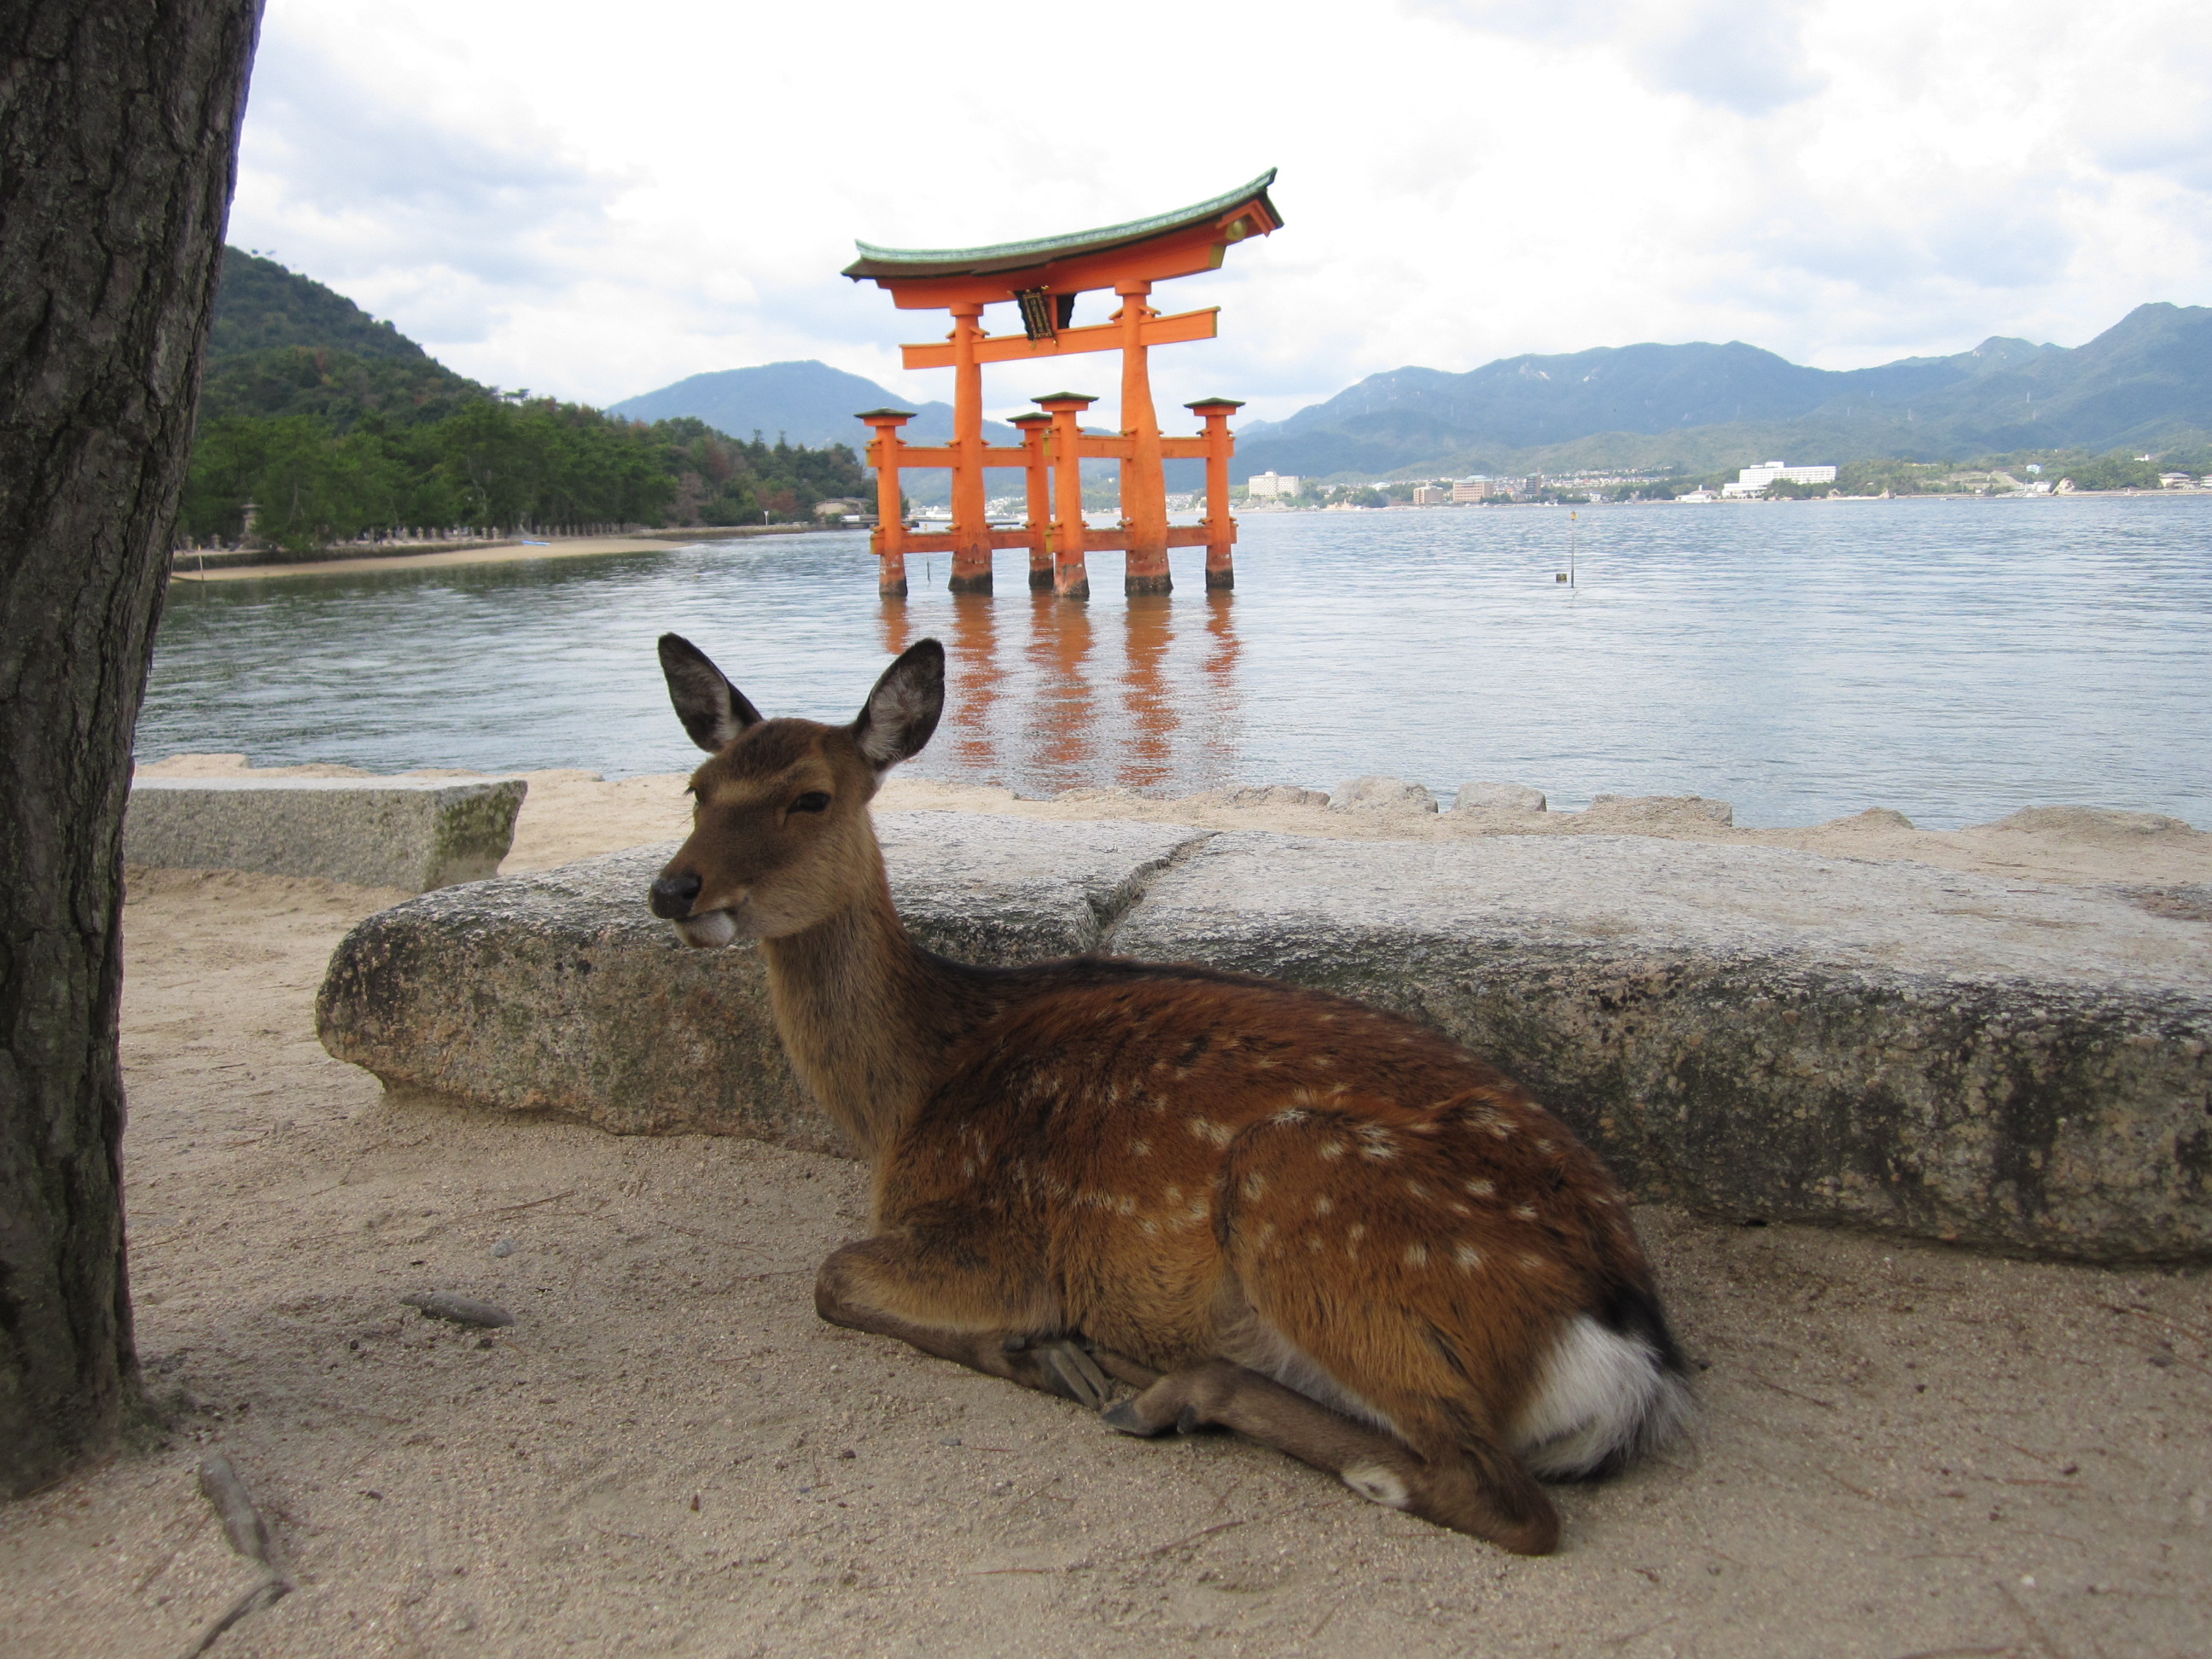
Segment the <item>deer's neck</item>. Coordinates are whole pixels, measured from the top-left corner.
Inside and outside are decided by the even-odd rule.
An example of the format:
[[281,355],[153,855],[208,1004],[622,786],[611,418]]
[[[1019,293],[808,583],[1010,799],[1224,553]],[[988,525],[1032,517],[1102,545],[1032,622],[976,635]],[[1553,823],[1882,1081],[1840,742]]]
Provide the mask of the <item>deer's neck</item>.
[[941,1058],[982,1014],[975,992],[955,966],[924,952],[913,943],[898,916],[878,863],[878,884],[860,901],[801,933],[762,941],[774,1013],[788,1054],[800,1079],[863,1156],[872,1160],[937,1087]]

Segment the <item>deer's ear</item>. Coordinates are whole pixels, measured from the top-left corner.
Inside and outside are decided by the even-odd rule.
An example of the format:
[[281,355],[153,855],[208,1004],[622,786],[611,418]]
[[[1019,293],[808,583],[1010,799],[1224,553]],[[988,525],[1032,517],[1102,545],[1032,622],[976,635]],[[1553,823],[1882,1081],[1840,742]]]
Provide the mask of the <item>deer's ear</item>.
[[745,729],[762,721],[761,714],[707,656],[684,638],[672,633],[659,637],[659,653],[673,707],[695,744],[710,753],[718,753]]
[[882,675],[850,729],[864,757],[879,773],[921,751],[934,732],[943,710],[945,652],[938,640],[926,639],[908,648]]

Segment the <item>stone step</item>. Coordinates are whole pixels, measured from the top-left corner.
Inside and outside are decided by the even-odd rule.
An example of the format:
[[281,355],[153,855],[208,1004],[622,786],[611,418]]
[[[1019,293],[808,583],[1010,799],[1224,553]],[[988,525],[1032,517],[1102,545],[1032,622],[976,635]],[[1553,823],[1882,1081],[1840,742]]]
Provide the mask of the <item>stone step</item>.
[[139,778],[134,781],[124,825],[125,862],[149,866],[234,869],[260,873],[312,877],[421,893],[493,875],[510,848],[515,817],[528,788],[525,780],[398,780],[381,778]]
[[[1495,837],[1451,844],[1338,841],[1130,823],[1057,823],[922,811],[878,818],[896,899],[922,942],[963,959],[1006,963],[1094,949],[1241,969],[1362,998],[1434,1025],[1504,1065],[1601,1152],[1637,1193],[1737,1217],[1835,1223],[2033,1254],[2101,1260],[2212,1256],[2212,925],[2094,890],[2006,884],[1913,864],[1636,837]],[[754,952],[688,951],[645,911],[645,888],[671,849],[661,847],[427,896],[365,921],[336,954],[318,1009],[325,1047],[392,1084],[507,1108],[557,1109],[622,1132],[744,1133],[821,1151],[842,1149],[782,1060]]]

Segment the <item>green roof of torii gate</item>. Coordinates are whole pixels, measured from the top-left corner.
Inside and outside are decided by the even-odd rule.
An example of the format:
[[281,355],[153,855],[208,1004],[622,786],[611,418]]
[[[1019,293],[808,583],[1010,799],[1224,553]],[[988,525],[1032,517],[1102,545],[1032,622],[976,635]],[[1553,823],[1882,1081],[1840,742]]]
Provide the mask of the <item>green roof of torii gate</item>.
[[1189,227],[1257,199],[1277,225],[1283,221],[1267,193],[1277,173],[1272,169],[1234,191],[1187,208],[1125,224],[1025,241],[957,250],[914,250],[885,248],[855,240],[861,257],[842,273],[856,280],[888,277],[941,277],[992,274],[1036,265],[1073,254],[1101,252],[1146,240]]

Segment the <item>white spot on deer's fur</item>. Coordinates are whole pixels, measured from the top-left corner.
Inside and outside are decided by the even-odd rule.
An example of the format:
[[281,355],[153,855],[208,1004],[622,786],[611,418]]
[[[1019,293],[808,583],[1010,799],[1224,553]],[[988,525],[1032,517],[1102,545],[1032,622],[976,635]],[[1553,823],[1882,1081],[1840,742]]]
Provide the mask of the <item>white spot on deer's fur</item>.
[[972,1158],[963,1159],[962,1169],[963,1177],[972,1178],[975,1172],[975,1164]]
[[1346,1150],[1341,1141],[1331,1140],[1322,1144],[1319,1149],[1319,1155],[1324,1159],[1334,1160],[1341,1157]]
[[1267,1183],[1264,1176],[1255,1170],[1247,1174],[1242,1183],[1243,1196],[1249,1201],[1257,1201],[1265,1192]]
[[1164,1198],[1169,1204],[1179,1203],[1182,1197],[1182,1190],[1178,1184],[1170,1184],[1164,1188]]
[[1408,1193],[1416,1199],[1425,1200],[1429,1196],[1428,1190],[1419,1181],[1407,1180],[1407,1186]]
[[1534,1206],[1523,1204],[1514,1207],[1511,1212],[1516,1218],[1526,1221],[1534,1221],[1536,1218],[1536,1212]]
[[1544,1258],[1533,1253],[1522,1252],[1519,1258],[1522,1266],[1531,1270],[1540,1270],[1546,1267],[1547,1263]]
[[1347,1238],[1356,1241],[1364,1237],[1366,1231],[1364,1224],[1353,1223],[1347,1228]]
[[1188,1127],[1190,1133],[1195,1138],[1209,1140],[1218,1146],[1226,1146],[1235,1136],[1235,1131],[1228,1127],[1202,1117],[1195,1117],[1188,1121]]
[[1578,1315],[1565,1325],[1544,1364],[1538,1387],[1512,1431],[1514,1444],[1534,1474],[1557,1478],[1585,1474],[1619,1452],[1654,1447],[1670,1437],[1688,1413],[1690,1401],[1685,1383],[1661,1367],[1656,1350],[1642,1340],[1608,1331],[1587,1315]]
[[1327,1215],[1334,1207],[1332,1200],[1325,1194],[1316,1199],[1313,1207],[1313,1212],[1316,1217]]
[[1464,1183],[1465,1189],[1471,1194],[1479,1198],[1488,1198],[1493,1195],[1495,1189],[1494,1183],[1488,1180],[1469,1180]]
[[1347,1486],[1369,1501],[1395,1510],[1404,1510],[1409,1504],[1410,1495],[1405,1483],[1392,1471],[1380,1465],[1362,1465],[1346,1468],[1341,1472],[1340,1478]]
[[1255,1231],[1254,1237],[1255,1244],[1261,1249],[1265,1249],[1271,1244],[1276,1235],[1278,1229],[1271,1223],[1263,1223]]
[[1318,1234],[1308,1234],[1306,1240],[1307,1247],[1310,1252],[1318,1253],[1322,1247],[1322,1241]]
[[1462,1217],[1470,1216],[1473,1212],[1468,1206],[1456,1200],[1451,1200],[1448,1205],[1448,1208],[1455,1215]]
[[1550,1154],[1556,1151],[1556,1143],[1548,1139],[1540,1139],[1535,1142],[1536,1150],[1540,1153]]
[[1407,1246],[1404,1254],[1405,1261],[1408,1267],[1419,1267],[1425,1266],[1427,1260],[1427,1251],[1423,1244],[1416,1243]]
[[1293,1126],[1305,1121],[1310,1115],[1306,1110],[1297,1107],[1288,1107],[1275,1112],[1271,1121],[1277,1125]]
[[1151,1150],[1149,1142],[1141,1139],[1129,1142],[1129,1152],[1132,1156],[1139,1158],[1148,1156]]
[[1455,1262],[1464,1271],[1472,1273],[1480,1266],[1482,1259],[1480,1252],[1473,1246],[1462,1243],[1455,1251]]
[[1148,1236],[1157,1235],[1158,1229],[1158,1224],[1154,1219],[1147,1218],[1139,1223],[1140,1230]]

